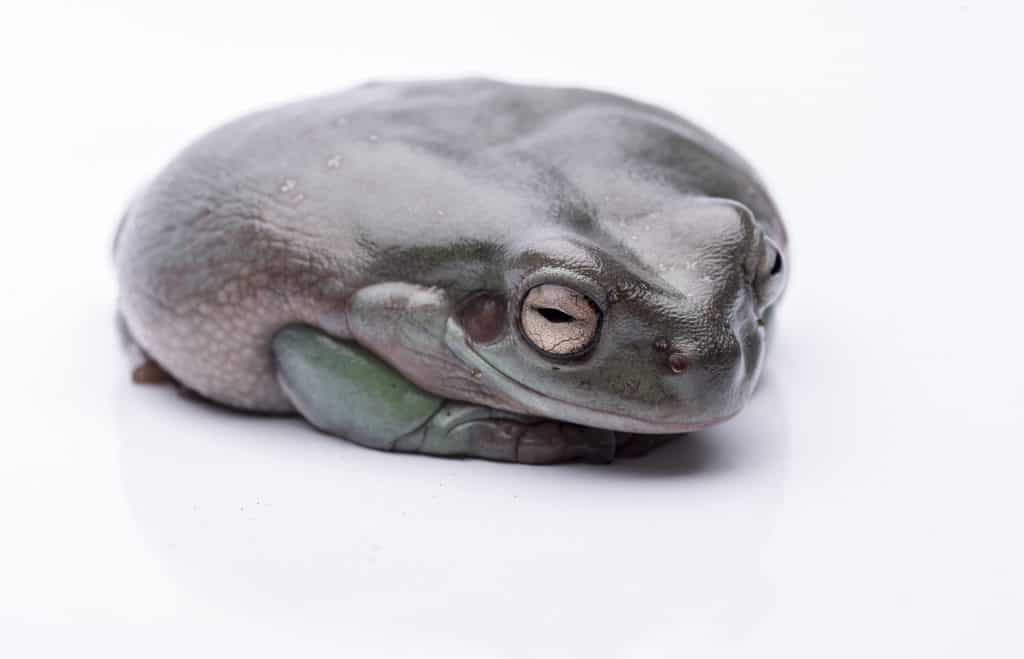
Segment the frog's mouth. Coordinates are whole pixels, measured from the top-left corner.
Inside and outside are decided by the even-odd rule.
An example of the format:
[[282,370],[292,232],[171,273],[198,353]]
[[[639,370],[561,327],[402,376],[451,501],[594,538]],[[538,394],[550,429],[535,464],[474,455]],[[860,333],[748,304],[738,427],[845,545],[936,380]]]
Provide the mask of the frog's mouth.
[[585,426],[629,433],[669,434],[692,432],[726,421],[734,415],[687,422],[667,422],[610,412],[558,399],[527,386],[507,375],[488,361],[472,346],[461,327],[453,319],[449,319],[446,330],[446,346],[465,364],[474,371],[473,376],[479,382],[517,404],[519,408],[510,411],[527,413],[545,418],[561,420]]

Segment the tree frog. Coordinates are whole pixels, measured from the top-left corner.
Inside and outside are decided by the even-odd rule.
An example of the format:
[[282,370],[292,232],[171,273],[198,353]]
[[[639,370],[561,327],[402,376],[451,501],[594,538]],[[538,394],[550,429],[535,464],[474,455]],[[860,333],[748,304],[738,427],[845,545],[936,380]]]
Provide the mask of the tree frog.
[[664,109],[600,91],[467,80],[376,83],[251,114],[204,135],[172,160],[129,204],[115,242],[121,325],[145,359],[134,372],[139,382],[166,375],[200,396],[231,407],[267,413],[298,413],[322,431],[377,449],[533,463],[579,460],[601,462],[731,418],[748,402],[763,366],[768,315],[787,283],[787,238],[779,213],[757,174],[734,151],[704,130]]

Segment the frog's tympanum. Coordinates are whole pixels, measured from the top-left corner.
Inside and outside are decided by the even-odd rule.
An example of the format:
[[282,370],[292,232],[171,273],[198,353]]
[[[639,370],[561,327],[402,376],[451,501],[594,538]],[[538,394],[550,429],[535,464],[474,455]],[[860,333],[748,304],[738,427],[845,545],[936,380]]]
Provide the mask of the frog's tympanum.
[[123,327],[146,359],[134,374],[139,381],[166,375],[204,398],[243,410],[300,414],[322,430],[377,449],[537,463],[577,459],[601,461],[647,449],[666,436],[698,429],[730,419],[748,402],[763,364],[767,315],[786,284],[786,237],[777,209],[751,167],[715,137],[667,110],[590,90],[512,85],[482,80],[377,84],[252,114],[211,132],[180,154],[138,195],[126,213],[115,246]]

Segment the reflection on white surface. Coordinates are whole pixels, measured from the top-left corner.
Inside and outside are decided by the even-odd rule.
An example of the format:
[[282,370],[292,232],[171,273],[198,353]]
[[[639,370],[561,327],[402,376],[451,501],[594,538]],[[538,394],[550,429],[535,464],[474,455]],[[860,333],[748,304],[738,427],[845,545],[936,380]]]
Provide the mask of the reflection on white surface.
[[[374,452],[319,433],[299,421],[243,415],[180,398],[167,388],[142,390],[126,384],[118,390],[117,429],[124,494],[147,544],[194,600],[219,603],[229,614],[352,625],[351,634],[368,642],[398,627],[406,634],[484,642],[497,638],[526,650],[539,638],[552,639],[570,618],[600,628],[625,626],[634,639],[681,618],[713,635],[752,624],[770,597],[769,586],[758,574],[758,559],[780,501],[786,423],[778,389],[769,381],[748,410],[727,426],[680,438],[643,458],[602,466],[578,465],[535,467]],[[652,610],[648,592],[653,587],[672,596]],[[522,636],[506,636],[510,622],[531,632]],[[573,644],[588,643],[583,632]]]

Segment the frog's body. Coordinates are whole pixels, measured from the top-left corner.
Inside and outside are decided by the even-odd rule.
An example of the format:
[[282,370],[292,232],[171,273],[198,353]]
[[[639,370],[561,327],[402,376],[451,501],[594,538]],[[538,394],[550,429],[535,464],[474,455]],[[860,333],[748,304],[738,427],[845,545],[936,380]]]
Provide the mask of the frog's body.
[[670,113],[616,96],[584,90],[530,87],[471,80],[433,83],[376,84],[251,115],[210,133],[175,159],[131,205],[115,247],[123,319],[138,346],[183,385],[211,399],[240,409],[300,413],[323,429],[378,447],[542,462],[577,457],[611,457],[615,432],[672,433],[697,429],[735,414],[748,398],[759,374],[764,336],[762,316],[781,291],[784,231],[775,207],[751,168],[712,136]]

